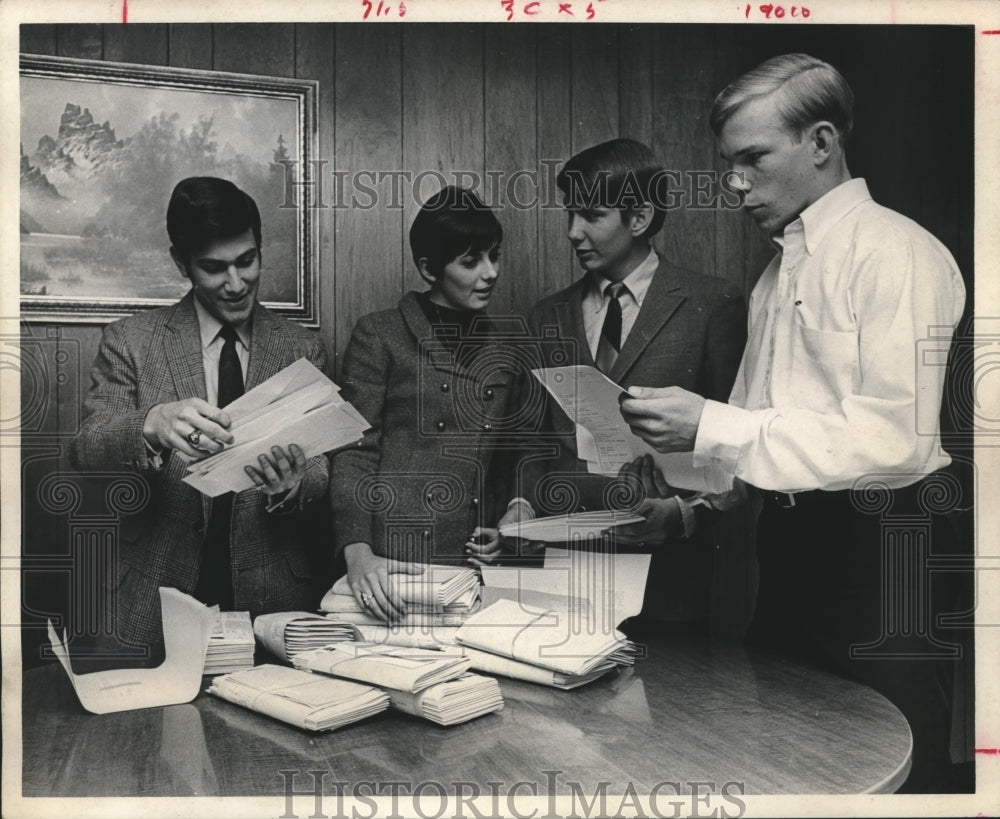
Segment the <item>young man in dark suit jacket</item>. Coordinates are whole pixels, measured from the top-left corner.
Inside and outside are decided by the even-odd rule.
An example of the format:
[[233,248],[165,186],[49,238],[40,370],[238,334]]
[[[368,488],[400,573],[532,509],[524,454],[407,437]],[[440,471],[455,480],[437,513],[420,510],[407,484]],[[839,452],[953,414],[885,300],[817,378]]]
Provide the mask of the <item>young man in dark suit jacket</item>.
[[169,586],[227,610],[248,610],[252,614],[316,606],[304,534],[296,513],[327,491],[328,467],[326,456],[307,459],[294,443],[260,454],[258,468],[246,468],[256,488],[211,499],[181,481],[189,464],[176,454],[201,459],[231,444],[230,418],[221,407],[303,356],[324,370],[327,356],[320,337],[272,313],[257,301],[261,261],[261,218],[255,200],[225,179],[198,177],[182,180],[174,189],[166,214],[171,256],[181,274],[193,287],[178,303],[123,319],[106,327],[94,365],[81,428],[70,449],[74,463],[80,471],[131,471],[140,473],[150,485],[150,500],[136,515],[122,517],[116,578],[104,627],[115,634],[109,646],[150,647],[156,656],[162,636],[158,587]]
[[[626,389],[633,384],[692,385],[725,401],[731,389],[747,337],[743,295],[722,280],[679,268],[655,253],[650,242],[665,222],[664,172],[648,147],[631,139],[616,139],[586,149],[569,160],[557,176],[568,218],[568,239],[585,274],[571,286],[539,301],[529,319],[540,340],[546,366],[593,365]],[[689,499],[649,497],[641,508],[648,521],[616,529],[616,546],[653,552],[642,617],[650,621],[684,621],[696,629],[707,625],[713,558],[710,525],[700,522]],[[610,479],[587,474],[585,464],[577,458],[573,426],[559,408],[550,402],[546,427],[557,432],[558,456],[523,460],[519,473],[522,500],[512,502],[503,524],[530,512],[553,514],[606,507],[613,493],[608,487]]]

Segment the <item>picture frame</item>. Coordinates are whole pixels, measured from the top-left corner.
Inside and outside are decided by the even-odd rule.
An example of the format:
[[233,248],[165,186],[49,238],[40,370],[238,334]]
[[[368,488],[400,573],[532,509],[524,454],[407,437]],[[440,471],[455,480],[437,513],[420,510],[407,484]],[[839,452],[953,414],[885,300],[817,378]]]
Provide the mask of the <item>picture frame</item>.
[[173,186],[187,176],[217,176],[230,179],[254,198],[261,212],[262,230],[260,299],[267,307],[310,328],[319,326],[317,221],[306,197],[307,173],[316,151],[318,81],[24,54],[20,56],[21,126],[20,253],[20,299],[22,320],[101,324],[146,308],[171,304],[190,287],[171,259],[166,228],[166,209]]

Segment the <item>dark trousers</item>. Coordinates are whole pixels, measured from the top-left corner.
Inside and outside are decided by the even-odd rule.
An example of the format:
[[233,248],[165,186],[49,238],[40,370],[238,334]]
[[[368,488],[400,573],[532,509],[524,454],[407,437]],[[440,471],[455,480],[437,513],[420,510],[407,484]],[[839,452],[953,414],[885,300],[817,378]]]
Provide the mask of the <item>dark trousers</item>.
[[968,659],[972,641],[968,630],[938,627],[939,615],[959,611],[963,583],[971,582],[971,571],[934,571],[931,565],[954,558],[959,567],[962,549],[951,520],[928,509],[928,497],[922,482],[900,490],[876,492],[865,497],[846,491],[797,493],[794,507],[785,507],[787,500],[767,493],[758,523],[757,543],[760,580],[756,611],[747,636],[748,644],[793,656],[874,688],[896,705],[909,722],[913,738],[913,765],[904,790],[914,792],[953,792],[957,780],[950,755],[953,685],[957,663]]

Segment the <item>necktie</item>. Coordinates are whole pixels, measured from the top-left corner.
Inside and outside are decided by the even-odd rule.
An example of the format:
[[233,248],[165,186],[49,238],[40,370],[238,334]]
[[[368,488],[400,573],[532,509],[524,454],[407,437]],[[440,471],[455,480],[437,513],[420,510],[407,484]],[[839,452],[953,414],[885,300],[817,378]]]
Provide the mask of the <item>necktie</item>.
[[626,286],[620,282],[609,284],[605,291],[609,297],[608,306],[598,345],[595,364],[603,373],[608,374],[614,366],[620,351],[622,326],[622,310],[620,298]]
[[224,344],[219,358],[218,377],[218,405],[221,409],[245,393],[244,387],[243,374],[236,347],[237,335],[235,328],[229,325],[224,325],[219,334],[223,338]]
[[[195,597],[208,604],[218,603],[222,610],[232,610],[234,605],[231,562],[231,522],[234,494],[229,492],[214,499],[202,549],[202,559]],[[237,335],[235,328],[225,324],[218,335],[224,339],[218,367],[218,406],[222,408],[245,393],[242,369],[236,347]]]

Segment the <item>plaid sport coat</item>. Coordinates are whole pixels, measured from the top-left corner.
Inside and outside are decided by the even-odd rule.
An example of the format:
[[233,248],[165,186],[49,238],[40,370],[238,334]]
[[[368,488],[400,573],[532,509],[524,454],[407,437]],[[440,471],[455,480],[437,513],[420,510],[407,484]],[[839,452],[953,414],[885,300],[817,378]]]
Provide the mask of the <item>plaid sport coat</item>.
[[[118,563],[106,613],[121,639],[141,645],[159,641],[162,632],[158,588],[166,585],[190,594],[197,585],[205,532],[213,501],[182,481],[187,466],[181,458],[167,456],[161,469],[152,468],[142,433],[144,418],[153,405],[193,397],[207,398],[199,329],[191,292],[174,305],[133,315],[106,327],[91,374],[91,386],[85,399],[81,429],[71,444],[71,457],[78,470],[139,472],[150,484],[149,502],[135,514],[121,517]],[[231,547],[235,608],[255,614],[315,606],[306,533],[294,512],[327,493],[328,457],[311,458],[300,492],[300,503],[292,513],[267,513],[265,496],[255,490],[240,491],[234,499],[231,527]],[[328,360],[320,336],[280,317],[257,303],[253,311],[251,346],[245,382],[248,391],[302,356],[324,371]]]

